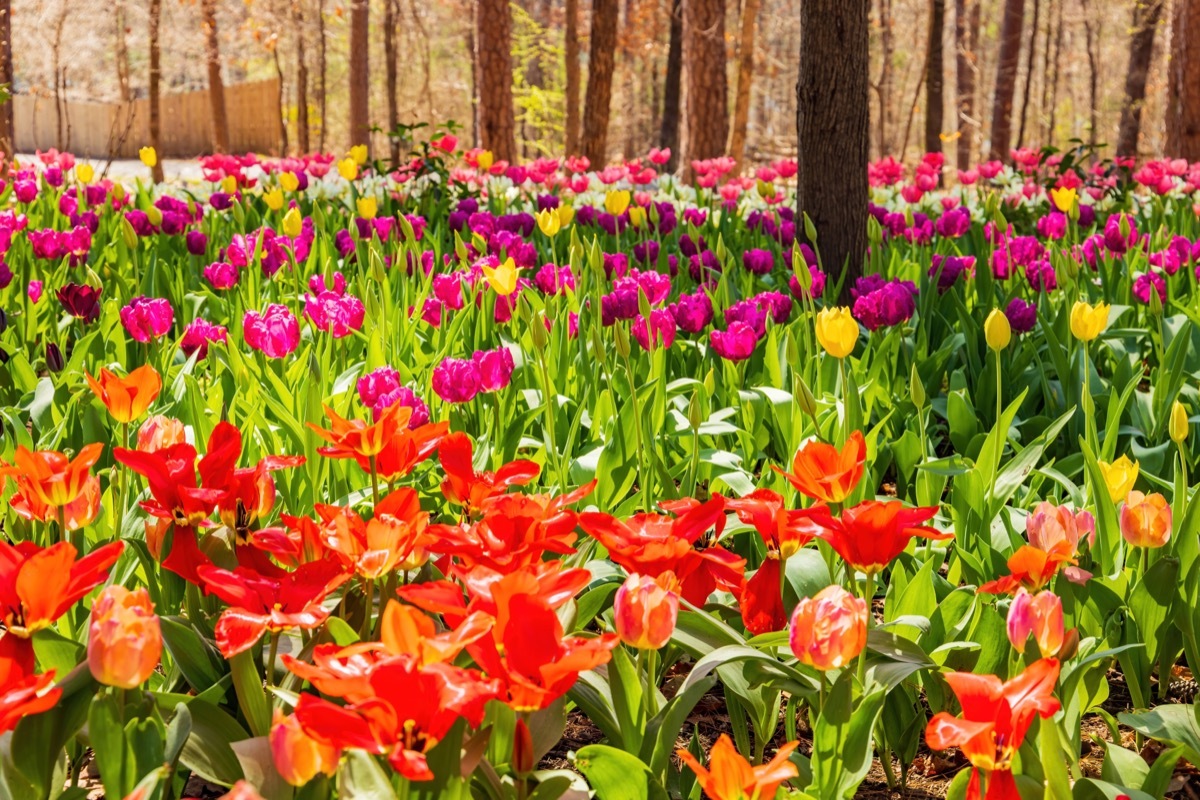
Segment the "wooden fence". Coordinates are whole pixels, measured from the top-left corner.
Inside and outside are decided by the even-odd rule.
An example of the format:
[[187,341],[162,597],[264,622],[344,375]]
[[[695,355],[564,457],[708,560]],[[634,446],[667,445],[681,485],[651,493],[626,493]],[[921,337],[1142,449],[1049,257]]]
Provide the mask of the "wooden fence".
[[[127,103],[105,103],[70,101],[63,103],[61,141],[59,137],[59,117],[52,97],[19,94],[13,98],[16,146],[20,153],[57,147],[81,156],[96,158],[136,158],[139,148],[149,143],[149,107],[147,98]],[[279,80],[272,79],[225,86],[225,94],[231,152],[278,154],[281,145],[282,117],[279,100]],[[161,131],[159,151],[161,157],[190,158],[212,152],[211,113],[207,90],[161,95]]]

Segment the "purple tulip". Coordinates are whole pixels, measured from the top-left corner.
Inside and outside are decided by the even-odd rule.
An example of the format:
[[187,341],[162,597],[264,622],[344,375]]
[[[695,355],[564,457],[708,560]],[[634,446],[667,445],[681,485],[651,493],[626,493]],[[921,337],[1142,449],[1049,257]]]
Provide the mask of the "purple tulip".
[[433,390],[443,401],[454,404],[466,403],[474,399],[480,391],[481,376],[479,367],[472,359],[460,359],[446,358],[433,370],[431,381]]
[[203,319],[198,318],[186,327],[180,342],[180,350],[189,358],[198,353],[197,360],[204,360],[207,356],[209,344],[214,342],[227,343],[227,331],[225,327],[211,323]]
[[1004,313],[1008,320],[1013,331],[1019,334],[1026,333],[1033,329],[1037,321],[1037,310],[1035,305],[1020,298],[1013,298],[1007,306]]
[[514,369],[514,361],[511,351],[506,347],[502,346],[493,350],[481,351],[475,351],[471,360],[476,364],[480,376],[479,385],[479,391],[490,393],[502,390],[510,385]]
[[754,330],[743,322],[735,321],[729,325],[726,331],[716,330],[710,331],[710,343],[716,353],[722,358],[732,361],[741,361],[747,359],[752,355],[758,340]]
[[139,296],[132,299],[129,304],[123,307],[120,312],[121,322],[131,337],[138,342],[147,343],[168,333],[174,323],[174,311],[169,301],[163,298],[154,298]]
[[278,359],[287,356],[297,349],[300,336],[298,320],[286,306],[281,304],[269,304],[262,314],[252,310],[245,314],[243,320],[243,336],[247,345],[270,358]]

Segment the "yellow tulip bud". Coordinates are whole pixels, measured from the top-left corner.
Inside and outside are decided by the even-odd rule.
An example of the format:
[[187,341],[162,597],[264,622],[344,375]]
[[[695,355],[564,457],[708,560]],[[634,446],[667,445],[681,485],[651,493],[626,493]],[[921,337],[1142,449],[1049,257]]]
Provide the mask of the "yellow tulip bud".
[[539,212],[536,216],[537,226],[546,237],[552,238],[558,233],[561,228],[561,223],[558,215],[553,210],[547,209]]
[[639,206],[633,206],[629,208],[629,214],[630,222],[635,229],[640,229],[646,225],[646,213],[645,209]]
[[1100,303],[1095,306],[1083,301],[1076,301],[1070,313],[1070,327],[1074,336],[1082,341],[1091,341],[1098,337],[1108,326],[1110,306],[1104,303]]
[[299,186],[299,178],[292,172],[282,172],[279,177],[280,187],[287,192],[293,192],[297,190]]
[[509,296],[516,290],[519,271],[512,258],[508,258],[498,266],[494,268],[485,265],[481,268],[486,281],[499,295]]
[[1074,206],[1077,198],[1077,190],[1073,188],[1054,188],[1050,190],[1050,197],[1054,206],[1061,212],[1065,213],[1069,213]]
[[223,193],[233,195],[237,189],[237,180],[235,176],[231,175],[226,175],[221,181],[221,188]]
[[156,166],[158,161],[158,157],[154,147],[146,146],[139,149],[139,158],[146,167],[152,168]]
[[819,342],[825,351],[836,358],[845,358],[852,352],[859,336],[859,326],[848,307],[838,307],[836,308],[826,308],[818,312],[815,324],[815,331]]
[[268,208],[272,211],[278,211],[284,206],[284,197],[282,191],[276,187],[267,191],[263,195],[263,199]]
[[155,206],[151,205],[146,208],[146,212],[148,220],[153,226],[158,227],[162,222],[162,211]]
[[605,199],[605,208],[608,213],[614,216],[620,216],[628,207],[632,196],[628,190],[612,190],[607,193]]
[[378,207],[377,198],[373,195],[359,197],[356,201],[356,209],[359,217],[369,220],[374,219],[377,214]]
[[294,239],[300,235],[303,225],[303,220],[298,208],[293,205],[285,214],[282,223],[283,233],[288,237]]
[[75,171],[76,177],[82,184],[88,184],[94,179],[94,169],[91,164],[85,163],[81,163],[76,165]]
[[337,171],[342,178],[348,181],[354,181],[358,176],[358,165],[353,158],[346,158],[339,161],[337,165]]
[[486,171],[490,169],[494,162],[494,154],[489,150],[482,150],[477,154],[476,161],[480,171]]
[[1177,400],[1173,402],[1169,425],[1169,433],[1172,440],[1177,444],[1182,444],[1187,438],[1189,431],[1189,418],[1186,410],[1181,401]]
[[557,215],[559,220],[560,228],[564,228],[571,224],[574,218],[575,212],[573,206],[567,205],[560,205],[556,210]]
[[985,338],[989,347],[996,352],[1004,349],[1009,345],[1011,338],[1011,326],[1006,315],[1000,309],[993,309],[988,316],[984,325]]
[[1101,473],[1110,498],[1114,504],[1121,502],[1132,489],[1136,482],[1140,469],[1138,461],[1131,461],[1127,456],[1123,455],[1111,463],[1098,460],[1098,466]]
[[354,161],[356,165],[361,166],[367,162],[369,153],[367,145],[363,144],[359,144],[351,147],[349,150],[349,157]]

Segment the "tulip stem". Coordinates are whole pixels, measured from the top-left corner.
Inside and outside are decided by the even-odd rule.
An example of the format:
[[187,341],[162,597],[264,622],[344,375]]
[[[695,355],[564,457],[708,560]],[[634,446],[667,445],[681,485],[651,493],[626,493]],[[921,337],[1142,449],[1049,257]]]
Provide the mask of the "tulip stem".
[[847,429],[849,425],[850,415],[849,408],[850,398],[848,389],[847,374],[845,364],[845,358],[839,358],[838,361],[844,407],[843,421],[837,443],[839,447],[844,446],[849,434]]
[[[872,606],[874,591],[874,573],[867,573],[864,581],[863,598],[866,604],[868,636],[874,625],[874,619]],[[865,694],[866,686],[866,678],[867,644],[865,643],[858,656],[857,675],[859,683]]]
[[[117,539],[122,537],[123,520],[126,498],[127,483],[122,472],[118,468],[114,461],[112,476],[116,485],[115,528],[114,532]],[[129,422],[122,424],[122,446],[127,449],[129,445]]]
[[377,463],[377,456],[373,454],[369,458],[372,486],[372,490],[373,508],[378,505],[379,499],[378,474]]
[[647,726],[657,712],[657,682],[656,678],[658,650],[649,649],[645,651],[646,681],[646,689],[643,695],[643,703],[645,715],[645,722]]
[[278,650],[279,639],[280,635],[278,631],[274,631],[270,633],[270,641],[268,661],[266,667],[266,672],[265,679],[268,686],[274,686],[274,681],[275,667]]
[[364,618],[361,630],[361,639],[366,640],[372,629],[371,621],[374,598],[374,581],[365,578],[363,579],[365,595]]

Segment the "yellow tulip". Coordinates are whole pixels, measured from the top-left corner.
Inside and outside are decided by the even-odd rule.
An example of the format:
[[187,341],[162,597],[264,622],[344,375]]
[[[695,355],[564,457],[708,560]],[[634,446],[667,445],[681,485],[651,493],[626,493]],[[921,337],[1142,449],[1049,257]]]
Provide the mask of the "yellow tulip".
[[349,157],[354,161],[356,165],[360,166],[364,165],[367,161],[369,153],[367,145],[363,144],[359,144],[351,147],[349,150]]
[[282,190],[274,188],[263,193],[263,199],[268,208],[273,211],[278,211],[284,206],[284,196]]
[[519,271],[512,258],[508,258],[497,267],[483,266],[482,271],[487,282],[499,295],[509,296],[516,290]]
[[628,190],[613,190],[606,193],[605,201],[605,208],[610,215],[619,216],[628,208],[632,196]]
[[629,217],[631,225],[636,229],[640,229],[645,226],[647,218],[646,210],[639,206],[631,206],[629,209]]
[[231,175],[226,175],[221,181],[221,190],[226,194],[234,194],[237,189],[237,180],[235,176]]
[[359,197],[356,201],[356,209],[359,217],[369,220],[374,219],[377,214],[378,208],[377,198],[373,195]]
[[545,236],[552,238],[558,233],[561,228],[561,223],[558,215],[553,210],[547,209],[539,212],[536,216],[537,226]]
[[1054,206],[1060,211],[1064,213],[1069,213],[1076,201],[1077,197],[1077,190],[1073,188],[1054,188],[1050,190],[1050,197]]
[[91,164],[86,163],[76,164],[75,172],[76,177],[82,184],[88,184],[94,179],[94,169]]
[[1110,306],[1104,303],[1100,303],[1095,306],[1083,301],[1076,301],[1070,313],[1070,328],[1074,336],[1082,341],[1091,341],[1098,337],[1108,326]]
[[489,150],[482,150],[477,154],[476,161],[480,171],[486,171],[490,169],[494,162],[494,154]]
[[300,235],[303,225],[303,220],[298,208],[293,205],[285,214],[282,223],[283,233],[288,237],[294,239]]
[[559,220],[560,228],[564,228],[571,224],[574,218],[575,212],[573,206],[567,205],[560,205],[556,210],[557,215]]
[[162,211],[154,205],[150,205],[145,210],[149,223],[157,228],[162,222]]
[[839,359],[847,357],[853,350],[859,336],[859,326],[848,307],[824,308],[817,315],[815,326],[816,335],[820,344],[827,353]]
[[1011,341],[1011,326],[1005,314],[1000,309],[993,309],[988,316],[984,325],[985,338],[989,347],[997,352],[1006,348]]
[[299,186],[299,178],[292,172],[284,172],[280,174],[279,180],[281,188],[287,192],[293,192],[297,190]]
[[1189,419],[1186,409],[1180,401],[1175,400],[1172,407],[1169,425],[1169,430],[1170,438],[1177,444],[1182,444],[1187,438],[1189,431]]
[[337,165],[337,171],[342,178],[348,181],[352,181],[356,179],[358,175],[358,165],[353,158],[346,158],[339,161]]
[[1127,456],[1123,455],[1111,463],[1098,460],[1098,465],[1111,500],[1115,504],[1124,500],[1135,484],[1139,473],[1139,462],[1130,460]]
[[139,158],[146,167],[152,168],[156,166],[158,159],[156,151],[154,147],[146,146],[139,149]]

